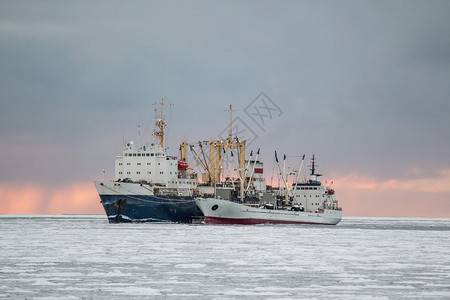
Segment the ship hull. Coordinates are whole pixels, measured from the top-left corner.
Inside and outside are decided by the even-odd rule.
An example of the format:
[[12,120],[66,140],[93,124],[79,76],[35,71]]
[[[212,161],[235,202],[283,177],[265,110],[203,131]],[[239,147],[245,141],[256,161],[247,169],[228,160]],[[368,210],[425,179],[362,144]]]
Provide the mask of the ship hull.
[[342,210],[332,210],[326,209],[322,212],[318,213],[310,212],[304,212],[285,210],[273,210],[247,206],[242,204],[220,199],[210,198],[196,198],[195,200],[197,205],[202,211],[205,216],[204,223],[209,224],[238,224],[242,225],[265,224],[306,224],[329,225],[335,225],[339,223],[342,218]]
[[191,223],[204,215],[198,208],[192,196],[158,195],[154,195],[152,190],[139,184],[134,183],[94,182],[98,192],[104,209],[110,223],[129,222],[159,222],[182,223]]

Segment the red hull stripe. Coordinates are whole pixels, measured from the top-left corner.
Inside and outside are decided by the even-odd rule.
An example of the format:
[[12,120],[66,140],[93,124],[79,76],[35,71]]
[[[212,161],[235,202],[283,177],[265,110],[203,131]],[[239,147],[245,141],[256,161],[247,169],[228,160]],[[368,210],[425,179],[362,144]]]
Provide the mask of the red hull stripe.
[[333,225],[331,224],[322,223],[302,222],[289,221],[275,220],[255,219],[245,218],[246,219],[240,218],[227,218],[209,217],[205,217],[204,222],[206,224],[227,224],[232,225],[230,224],[245,225],[268,224],[302,224],[325,225]]

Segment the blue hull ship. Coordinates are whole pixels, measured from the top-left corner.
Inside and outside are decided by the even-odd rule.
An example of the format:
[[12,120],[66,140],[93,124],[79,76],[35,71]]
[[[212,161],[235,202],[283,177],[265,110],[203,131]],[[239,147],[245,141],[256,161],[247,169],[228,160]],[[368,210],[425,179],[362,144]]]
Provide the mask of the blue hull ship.
[[[151,187],[144,188],[140,184],[132,183],[103,182],[99,181],[94,183],[99,193],[103,207],[110,223],[131,222],[159,222],[192,223],[200,220],[203,215],[195,203],[194,197],[190,196],[164,195],[151,195]],[[122,193],[128,190],[128,194]]]
[[109,222],[166,222],[191,223],[203,215],[196,205],[194,199],[194,195],[197,191],[197,174],[188,171],[186,150],[187,142],[183,140],[179,158],[169,154],[164,143],[164,129],[166,125],[164,121],[163,110],[164,104],[161,100],[161,110],[159,115],[156,110],[155,128],[153,135],[157,142],[150,145],[136,145],[132,140],[123,146],[123,154],[115,157],[115,173],[114,180],[108,181],[95,181],[94,184],[97,190]]

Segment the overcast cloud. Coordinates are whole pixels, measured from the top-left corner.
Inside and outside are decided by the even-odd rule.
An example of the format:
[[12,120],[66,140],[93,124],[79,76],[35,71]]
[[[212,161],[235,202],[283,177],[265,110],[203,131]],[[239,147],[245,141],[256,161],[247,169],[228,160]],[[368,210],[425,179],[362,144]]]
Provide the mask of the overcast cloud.
[[[224,111],[230,103],[239,111],[235,113],[259,136],[250,148],[262,147],[265,164],[272,166],[273,150],[290,155],[317,154],[324,172],[343,175],[353,172],[378,178],[433,177],[450,167],[450,1],[134,1],[0,1],[0,181],[42,182],[47,184],[89,181],[98,177],[102,169],[112,170],[115,156],[121,153],[123,131],[127,139],[137,140],[138,125],[142,126],[143,140],[149,140],[153,121],[153,103],[163,98],[176,105],[168,112],[170,146],[173,154],[177,153],[179,140],[184,136],[193,142],[215,136],[227,126],[228,117]],[[264,132],[253,123],[242,110],[263,90],[283,111],[282,117],[272,119]]]

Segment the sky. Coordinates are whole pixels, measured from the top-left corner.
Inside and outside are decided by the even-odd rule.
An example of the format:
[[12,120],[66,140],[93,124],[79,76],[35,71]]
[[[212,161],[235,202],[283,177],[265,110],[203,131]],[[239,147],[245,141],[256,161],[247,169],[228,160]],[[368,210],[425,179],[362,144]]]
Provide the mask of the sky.
[[232,103],[235,128],[250,141],[247,150],[261,149],[260,159],[264,162],[266,181],[270,182],[275,150],[281,155],[286,154],[289,165],[296,166],[300,155],[316,155],[324,181],[332,181],[345,216],[408,217],[450,217],[450,9],[450,1],[90,1],[4,1],[0,2],[0,177],[1,213],[25,214],[104,213],[92,181],[102,179],[104,168],[106,178],[114,177],[114,158],[122,152],[123,140],[142,140],[142,144],[153,142],[154,104],[162,100],[173,105],[166,108],[167,144],[172,155],[177,155],[180,141],[184,136],[190,143],[222,136],[229,123],[229,115],[225,111]]

